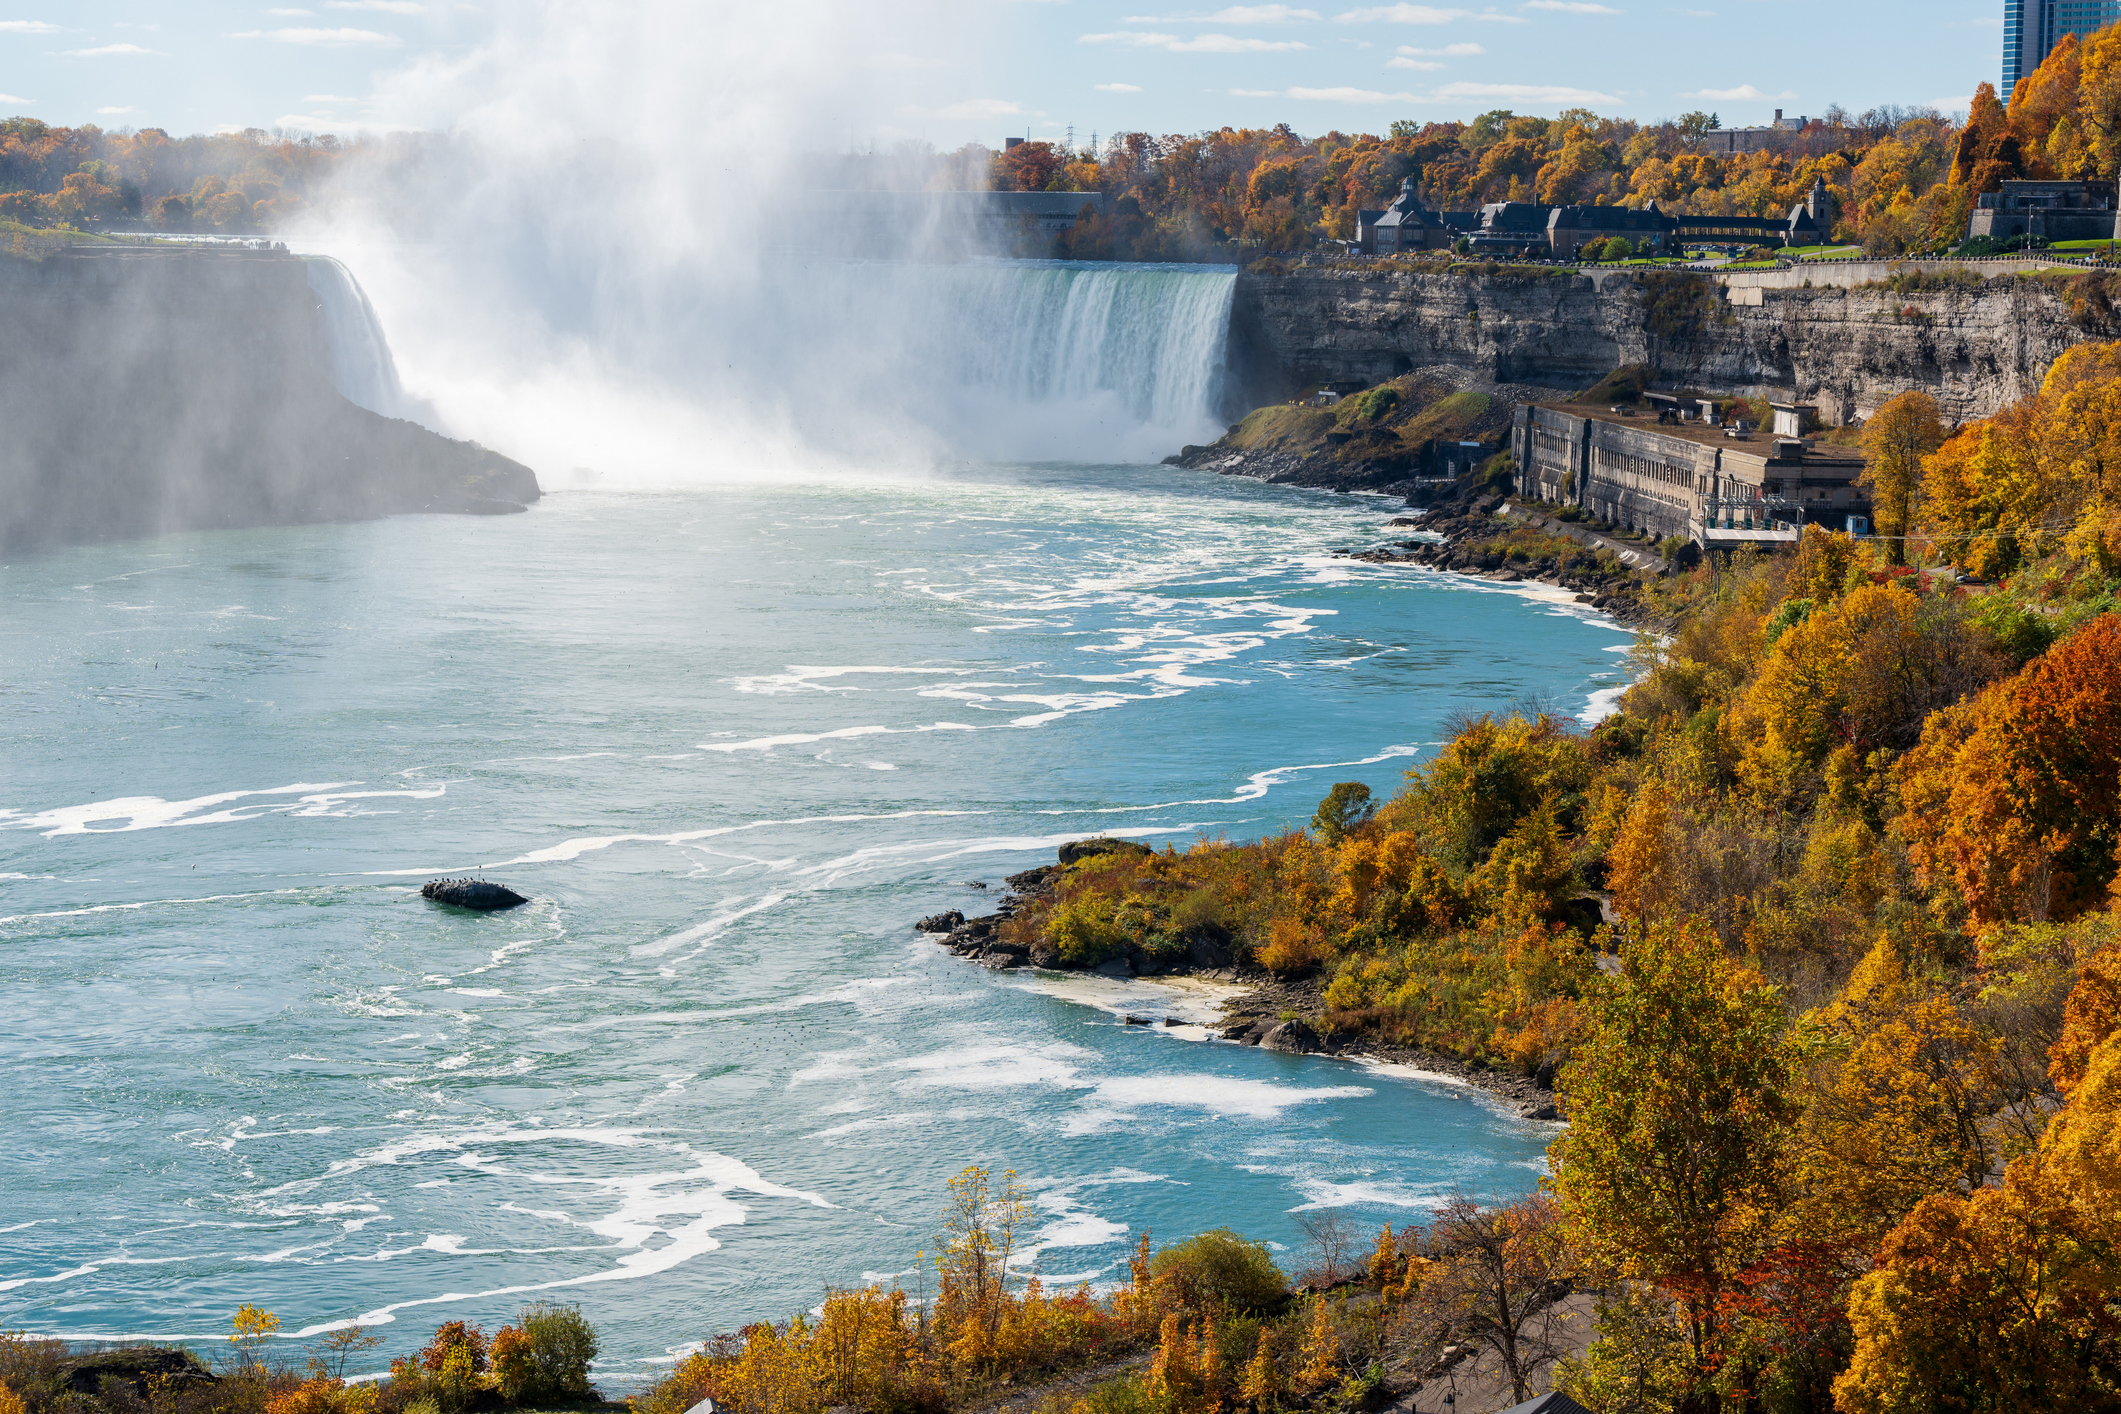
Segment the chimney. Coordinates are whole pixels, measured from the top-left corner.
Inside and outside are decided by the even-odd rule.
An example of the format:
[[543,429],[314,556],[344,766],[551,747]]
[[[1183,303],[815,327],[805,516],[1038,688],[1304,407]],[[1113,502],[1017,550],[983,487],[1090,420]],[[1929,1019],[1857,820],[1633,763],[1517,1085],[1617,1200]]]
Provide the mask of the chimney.
[[1778,126],[1783,118],[1783,110],[1777,108],[1774,112],[1774,121]]

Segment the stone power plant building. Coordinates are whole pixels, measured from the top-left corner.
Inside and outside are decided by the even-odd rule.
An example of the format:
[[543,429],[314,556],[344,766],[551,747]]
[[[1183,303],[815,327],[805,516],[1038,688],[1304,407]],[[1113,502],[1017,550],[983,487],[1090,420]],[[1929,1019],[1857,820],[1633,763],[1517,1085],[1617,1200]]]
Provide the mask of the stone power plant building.
[[1772,434],[1715,425],[1713,401],[1652,393],[1656,417],[1559,405],[1520,405],[1513,420],[1510,444],[1517,464],[1516,491],[1523,498],[1577,506],[1601,519],[1660,537],[1685,537],[1707,548],[1795,541],[1805,523],[1861,534],[1869,532],[1869,493],[1855,484],[1865,465],[1855,448],[1824,447],[1802,437],[1803,426],[1813,409],[1799,404],[1775,404]]
[[1979,194],[1969,227],[1969,237],[1989,237],[2000,242],[2016,236],[2031,236],[2049,241],[2114,239],[2117,231],[2116,183],[2109,181],[2055,181],[2005,180],[1999,192]]

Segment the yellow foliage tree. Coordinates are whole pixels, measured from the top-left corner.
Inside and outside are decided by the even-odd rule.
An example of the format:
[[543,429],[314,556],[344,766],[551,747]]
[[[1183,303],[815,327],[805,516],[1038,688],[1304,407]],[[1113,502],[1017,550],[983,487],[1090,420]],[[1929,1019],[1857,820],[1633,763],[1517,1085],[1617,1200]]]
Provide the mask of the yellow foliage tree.
[[1924,457],[1937,450],[1944,441],[1944,429],[1936,404],[1925,392],[1909,391],[1897,395],[1880,407],[1863,428],[1863,445],[1869,461],[1859,483],[1872,489],[1875,517],[1893,563],[1905,563],[1904,537],[1909,529],[1914,496]]
[[1338,1332],[1331,1304],[1323,1295],[1313,1300],[1312,1316],[1302,1346],[1303,1361],[1297,1376],[1299,1384],[1309,1389],[1321,1389],[1338,1377],[1340,1353]]
[[1246,1366],[1239,1389],[1239,1395],[1256,1409],[1265,1410],[1273,1407],[1281,1392],[1280,1374],[1273,1356],[1271,1332],[1262,1327],[1254,1356]]

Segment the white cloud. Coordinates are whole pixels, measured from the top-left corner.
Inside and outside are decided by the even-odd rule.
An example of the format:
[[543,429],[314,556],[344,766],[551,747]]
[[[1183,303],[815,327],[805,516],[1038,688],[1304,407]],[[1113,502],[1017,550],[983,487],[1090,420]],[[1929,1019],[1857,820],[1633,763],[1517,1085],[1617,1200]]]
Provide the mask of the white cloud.
[[1970,112],[1973,100],[1973,95],[1958,96],[1932,100],[1928,106],[1932,107],[1945,114],[1964,113]]
[[1315,21],[1323,18],[1318,11],[1300,9],[1281,4],[1231,6],[1206,15],[1177,15],[1157,17],[1130,16],[1123,22],[1133,24],[1206,23],[1233,24],[1268,24]]
[[7,94],[0,94],[0,104],[15,105],[25,105],[34,104],[36,100],[20,96]]
[[1282,96],[1281,91],[1275,90],[1228,89],[1230,96],[1258,98],[1277,98]]
[[302,102],[316,104],[359,103],[364,100],[352,97],[326,94],[304,95]]
[[1542,11],[1575,14],[1612,16],[1623,14],[1623,11],[1585,0],[1525,0],[1525,8]]
[[1594,104],[1617,104],[1620,100],[1615,96],[1600,92],[1560,86],[1478,83],[1459,81],[1440,86],[1431,97],[1439,100],[1470,99],[1497,99],[1576,106],[1586,106]]
[[1702,99],[1726,102],[1749,101],[1763,101],[1773,99],[1789,100],[1798,97],[1794,92],[1787,91],[1777,94],[1764,93],[1750,83],[1729,89],[1706,89],[1677,95],[1682,98]]
[[1329,88],[1315,88],[1293,87],[1286,91],[1286,96],[1294,100],[1364,104],[1414,101],[1411,94],[1390,94],[1344,86]]
[[[275,119],[272,126],[284,131],[346,133],[370,131],[383,131],[382,125],[325,114],[311,114],[289,113]],[[232,131],[235,129],[217,129],[217,131]]]
[[1170,52],[1221,53],[1227,54],[1303,50],[1310,47],[1298,41],[1273,41],[1210,33],[1186,39],[1173,35],[1154,32],[1129,31],[1081,35],[1079,42],[1102,44],[1106,43],[1148,48],[1160,48]]
[[938,120],[990,120],[1003,117],[1023,114],[1025,110],[1017,102],[995,99],[970,99],[935,109],[909,108],[902,110],[916,116]]
[[1522,17],[1489,10],[1480,12],[1412,3],[1398,3],[1390,5],[1349,10],[1334,17],[1337,23],[1367,23],[1378,22],[1408,24],[1443,25],[1462,20],[1516,24],[1530,23]]
[[233,33],[226,37],[241,39],[262,38],[281,43],[317,47],[397,46],[403,41],[393,34],[354,28],[298,28]]
[[47,22],[27,20],[0,20],[0,33],[47,34],[58,32],[60,27]]
[[1432,49],[1401,45],[1397,48],[1396,53],[1406,56],[1464,57],[1485,55],[1487,51],[1481,44],[1470,42],[1459,42]]
[[416,15],[426,13],[427,6],[412,0],[325,0],[325,8],[334,10],[378,12],[402,15]]
[[1138,86],[1125,83],[1114,82],[1116,83],[1101,83],[1093,85],[1096,91],[1111,93],[1138,93],[1144,91]]
[[1429,72],[1444,70],[1447,66],[1440,62],[1429,60],[1421,60],[1400,56],[1387,61],[1386,67],[1396,69]]
[[63,51],[63,57],[99,57],[121,55],[150,55],[158,52],[127,42],[77,50]]
[[1295,41],[1270,41],[1211,33],[1201,35],[1191,40],[1164,46],[1173,52],[1236,53],[1297,51],[1308,49],[1308,45]]
[[133,106],[112,106],[110,107],[103,107],[96,110],[99,116],[118,116],[138,111]]

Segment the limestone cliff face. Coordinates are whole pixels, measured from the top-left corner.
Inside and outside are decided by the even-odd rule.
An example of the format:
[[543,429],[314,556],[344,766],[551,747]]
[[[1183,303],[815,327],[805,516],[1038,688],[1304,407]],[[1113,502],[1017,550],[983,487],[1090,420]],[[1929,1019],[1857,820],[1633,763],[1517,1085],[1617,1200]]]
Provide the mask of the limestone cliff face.
[[351,519],[416,510],[514,511],[540,494],[531,470],[483,448],[364,410],[342,398],[315,366],[318,310],[300,259],[282,252],[191,252],[157,250],[0,261],[0,550],[204,528]]
[[1584,387],[1621,364],[1650,364],[1662,383],[1726,392],[1769,393],[1821,404],[1822,416],[1844,421],[1911,387],[1930,392],[1950,418],[1979,418],[2036,389],[2048,366],[2070,343],[2114,333],[2075,325],[2065,299],[2035,280],[1997,279],[1976,288],[1902,294],[1834,289],[1777,289],[1735,292],[1755,305],[1730,303],[1721,287],[1698,276],[1444,275],[1299,266],[1285,275],[1240,275],[1233,314],[1233,344],[1248,391],[1256,393],[1323,380],[1381,381],[1416,368],[1451,364],[1494,382]]

